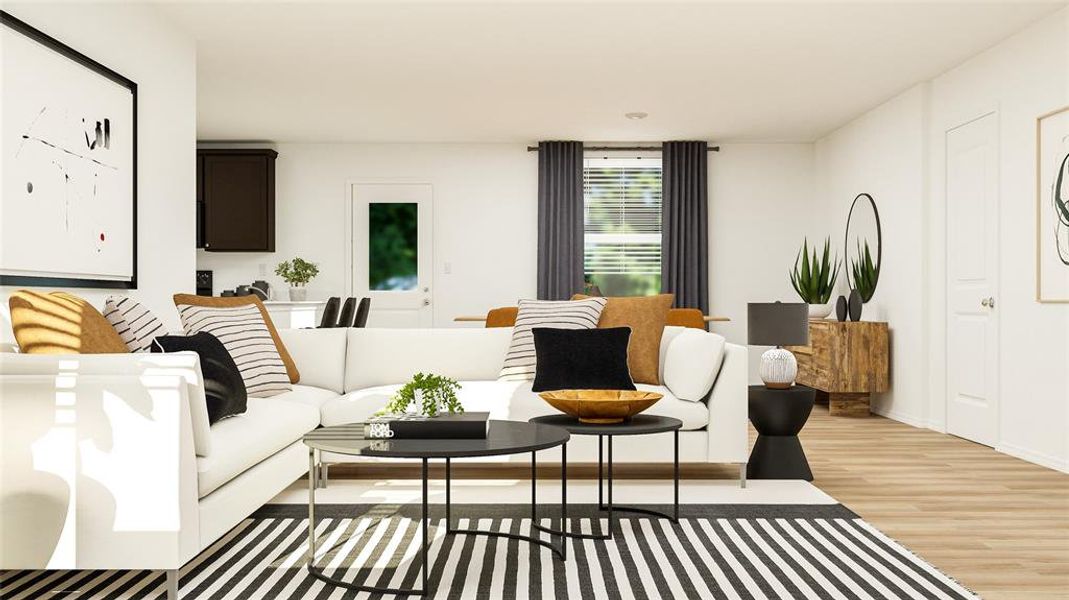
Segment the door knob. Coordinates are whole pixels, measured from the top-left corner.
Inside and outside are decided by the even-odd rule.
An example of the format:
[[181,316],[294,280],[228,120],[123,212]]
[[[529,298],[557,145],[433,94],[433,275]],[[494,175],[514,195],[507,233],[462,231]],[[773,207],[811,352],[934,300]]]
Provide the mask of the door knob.
[[981,305],[985,307],[994,308],[995,306],[995,300],[992,296],[981,300]]

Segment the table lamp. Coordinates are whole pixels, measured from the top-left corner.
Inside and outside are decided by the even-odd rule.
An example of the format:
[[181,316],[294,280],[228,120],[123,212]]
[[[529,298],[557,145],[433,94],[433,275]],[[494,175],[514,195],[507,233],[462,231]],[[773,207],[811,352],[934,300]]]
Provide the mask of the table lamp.
[[759,368],[759,374],[766,387],[774,389],[785,389],[793,386],[797,373],[797,362],[793,353],[781,347],[788,345],[809,345],[808,320],[808,305],[804,303],[748,303],[748,345],[776,346],[763,353]]

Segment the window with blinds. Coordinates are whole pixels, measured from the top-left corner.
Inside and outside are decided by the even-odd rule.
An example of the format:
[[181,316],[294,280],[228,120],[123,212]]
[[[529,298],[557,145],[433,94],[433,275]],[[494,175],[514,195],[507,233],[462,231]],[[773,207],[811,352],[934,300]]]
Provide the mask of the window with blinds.
[[661,268],[662,179],[660,161],[656,159],[604,159],[592,158],[586,160],[584,166],[584,268],[587,282],[597,286],[604,295],[646,295],[660,292]]

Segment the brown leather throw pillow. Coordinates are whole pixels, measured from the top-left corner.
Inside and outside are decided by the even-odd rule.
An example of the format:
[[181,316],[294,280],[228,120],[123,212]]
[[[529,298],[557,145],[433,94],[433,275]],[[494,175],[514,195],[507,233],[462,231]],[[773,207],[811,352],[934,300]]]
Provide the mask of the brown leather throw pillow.
[[176,306],[185,305],[219,308],[229,308],[255,305],[259,310],[274,342],[287,373],[290,383],[295,384],[299,382],[300,375],[295,363],[284,345],[265,307],[256,295],[228,297],[213,297],[188,294],[174,294],[173,299]]
[[21,352],[29,354],[83,354],[128,353],[128,348],[116,331],[100,312],[85,300],[77,296],[62,292],[46,293],[28,290],[20,290],[10,295],[9,302],[13,332]]
[[[652,296],[628,297],[610,297],[600,317],[598,328],[630,327],[632,332],[628,348],[628,364],[633,380],[637,383],[660,384],[659,369],[659,355],[661,338],[667,321],[668,312],[674,302],[674,294],[661,294]],[[585,299],[590,296],[575,294],[571,300]]]

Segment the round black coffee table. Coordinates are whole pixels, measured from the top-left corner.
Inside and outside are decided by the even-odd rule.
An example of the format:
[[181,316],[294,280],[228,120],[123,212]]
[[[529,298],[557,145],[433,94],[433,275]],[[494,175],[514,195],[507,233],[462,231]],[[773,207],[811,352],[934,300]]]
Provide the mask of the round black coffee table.
[[[678,419],[654,415],[640,414],[617,424],[596,424],[582,423],[575,417],[563,413],[532,418],[529,422],[563,428],[573,435],[598,435],[598,509],[608,513],[608,533],[601,532],[590,534],[554,530],[535,525],[539,529],[555,535],[563,534],[573,538],[603,540],[612,539],[614,528],[613,511],[639,513],[668,519],[678,524],[679,504],[679,432],[683,423]],[[669,432],[673,432],[674,446],[673,481],[674,485],[673,514],[669,515],[652,509],[637,507],[613,505],[613,438],[617,436],[631,436]],[[603,451],[605,437],[608,438],[608,470],[607,503],[603,503],[604,460]],[[562,456],[562,464],[566,463],[566,458]]]
[[754,479],[801,479],[812,482],[813,476],[798,436],[810,415],[815,399],[815,389],[798,384],[786,389],[770,389],[763,385],[751,385],[749,389],[749,418],[759,435],[749,458],[747,468],[747,477]]
[[[447,534],[483,535],[521,540],[549,548],[559,559],[565,560],[567,555],[566,539],[561,535],[560,546],[539,538],[503,532],[453,528],[451,522],[451,458],[509,455],[530,452],[532,463],[532,520],[536,512],[533,476],[536,452],[560,446],[562,454],[561,530],[565,530],[567,517],[566,472],[567,443],[571,435],[564,429],[548,425],[510,421],[490,420],[486,439],[364,439],[364,424],[358,423],[321,428],[309,433],[302,439],[309,449],[309,533],[308,570],[315,577],[330,584],[358,591],[386,594],[427,596],[431,594],[428,583],[430,567],[428,563],[428,463],[430,459],[446,459],[446,514]],[[317,469],[322,451],[370,457],[417,459],[422,460],[422,508],[421,517],[422,539],[422,589],[407,589],[366,586],[329,577],[315,563],[316,542],[315,523],[315,491],[318,483]]]

